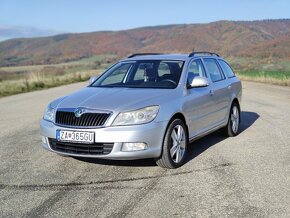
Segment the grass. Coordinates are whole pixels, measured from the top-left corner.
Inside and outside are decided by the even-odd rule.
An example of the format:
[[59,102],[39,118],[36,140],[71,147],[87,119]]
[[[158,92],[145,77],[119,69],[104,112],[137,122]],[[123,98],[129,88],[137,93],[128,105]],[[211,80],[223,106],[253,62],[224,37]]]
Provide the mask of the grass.
[[253,70],[249,71],[241,71],[236,73],[241,80],[258,82],[271,84],[285,86],[290,86],[290,71],[262,71]]
[[17,66],[9,67],[0,67],[0,97],[7,96],[20,93],[49,88],[72,83],[77,82],[87,81],[92,76],[98,75],[106,69],[110,64],[115,57],[114,55],[101,55],[83,59],[76,61],[59,64],[47,65]]
[[99,75],[102,71],[100,70],[88,70],[90,71],[83,72],[67,73],[63,75],[50,77],[41,73],[33,73],[29,74],[29,78],[23,79],[13,80],[9,80],[1,81],[0,84],[0,95],[1,97],[21,93],[44,89],[73,83],[77,82],[88,81],[91,76]]
[[67,62],[59,64],[40,65],[18,66],[0,67],[0,81],[2,80],[13,79],[25,76],[26,74],[33,73],[42,72],[46,74],[54,74],[52,73],[60,74],[60,71],[65,72],[76,72],[82,70],[87,70],[99,68],[106,68],[108,65],[116,60],[116,55],[112,55],[108,54],[110,55],[104,55],[94,56],[87,58],[83,58],[79,60],[75,61]]
[[240,57],[226,57],[227,61],[228,60],[232,67],[238,71],[286,71],[290,72],[290,56],[289,58],[285,58],[285,60],[269,57],[270,58]]
[[278,85],[285,86],[290,86],[290,60],[288,59],[283,60],[271,57],[265,58],[241,57],[228,57],[226,58],[234,69],[236,73],[241,80],[258,82],[263,83]]

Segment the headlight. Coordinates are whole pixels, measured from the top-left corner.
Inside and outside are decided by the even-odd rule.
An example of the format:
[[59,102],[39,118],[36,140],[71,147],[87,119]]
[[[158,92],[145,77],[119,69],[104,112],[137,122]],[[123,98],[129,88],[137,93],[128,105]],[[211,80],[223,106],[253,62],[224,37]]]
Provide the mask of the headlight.
[[159,110],[159,106],[150,106],[148,107],[133,111],[120,113],[115,119],[112,125],[114,126],[127,125],[131,125],[148,123],[154,120],[157,115]]
[[53,122],[54,119],[55,109],[50,106],[52,105],[48,105],[48,106],[45,111],[43,118],[45,120]]

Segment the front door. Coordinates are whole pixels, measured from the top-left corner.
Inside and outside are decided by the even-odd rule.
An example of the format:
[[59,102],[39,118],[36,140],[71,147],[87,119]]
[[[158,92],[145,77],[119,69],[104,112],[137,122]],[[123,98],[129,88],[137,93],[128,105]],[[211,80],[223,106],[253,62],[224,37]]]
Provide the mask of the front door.
[[[213,123],[212,118],[213,111],[215,110],[215,102],[213,101],[213,97],[210,92],[211,88],[212,89],[211,84],[207,87],[203,87],[193,88],[187,89],[187,90],[183,107],[183,110],[186,115],[188,119],[189,137],[192,138],[198,135],[206,130]],[[207,77],[203,64],[201,59],[195,59],[189,64],[187,76],[188,84],[194,77],[198,76],[203,77]]]

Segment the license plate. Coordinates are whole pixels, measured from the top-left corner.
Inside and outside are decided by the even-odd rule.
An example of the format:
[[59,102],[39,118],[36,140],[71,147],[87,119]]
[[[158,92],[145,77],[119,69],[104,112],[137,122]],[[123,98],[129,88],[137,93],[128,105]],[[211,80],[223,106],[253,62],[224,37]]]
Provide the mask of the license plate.
[[94,132],[75,131],[59,130],[57,130],[56,133],[56,137],[57,141],[73,142],[80,143],[87,143],[91,144],[94,143]]

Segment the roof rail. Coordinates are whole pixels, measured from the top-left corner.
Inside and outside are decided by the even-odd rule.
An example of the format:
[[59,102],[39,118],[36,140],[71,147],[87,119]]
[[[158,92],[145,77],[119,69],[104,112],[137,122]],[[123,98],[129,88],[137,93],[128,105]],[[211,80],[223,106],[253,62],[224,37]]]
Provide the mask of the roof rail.
[[137,56],[150,55],[161,55],[164,53],[137,53],[133,54],[127,57],[130,58]]
[[220,57],[220,55],[216,53],[211,52],[207,52],[204,51],[200,52],[193,52],[189,54],[189,57],[193,57],[194,56],[197,54],[208,54],[213,56],[214,55],[218,57]]

